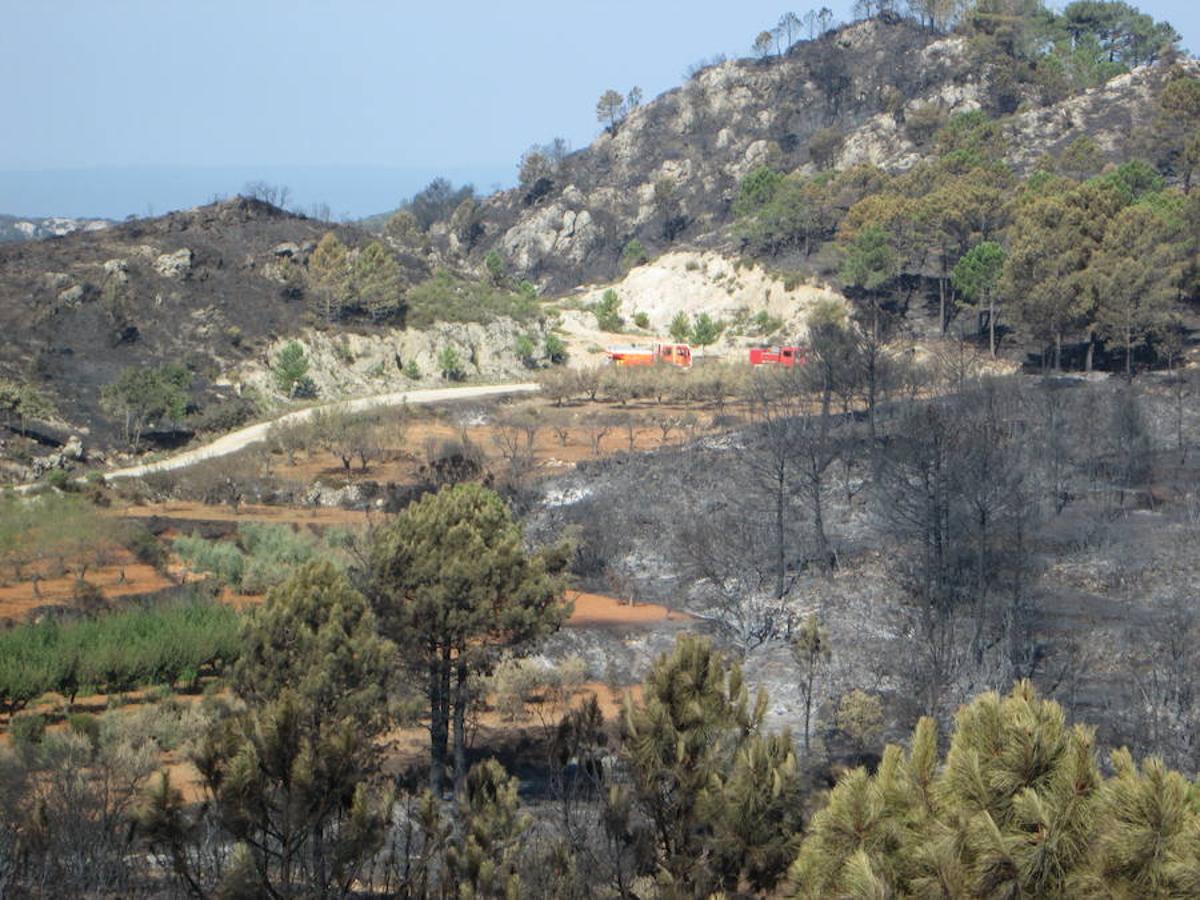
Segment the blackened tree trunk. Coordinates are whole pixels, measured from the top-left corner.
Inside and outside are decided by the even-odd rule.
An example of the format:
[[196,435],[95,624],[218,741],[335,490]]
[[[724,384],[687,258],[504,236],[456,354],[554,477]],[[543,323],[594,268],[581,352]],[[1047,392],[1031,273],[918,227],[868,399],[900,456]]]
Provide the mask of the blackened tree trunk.
[[430,683],[429,687],[431,716],[430,728],[431,740],[430,789],[435,797],[441,797],[445,779],[449,733],[450,669],[450,652],[447,647],[430,670]]
[[453,749],[454,771],[454,790],[456,796],[461,796],[464,789],[467,768],[466,763],[465,743],[466,711],[469,702],[468,671],[464,658],[460,655],[459,660],[455,668],[455,679],[453,709]]

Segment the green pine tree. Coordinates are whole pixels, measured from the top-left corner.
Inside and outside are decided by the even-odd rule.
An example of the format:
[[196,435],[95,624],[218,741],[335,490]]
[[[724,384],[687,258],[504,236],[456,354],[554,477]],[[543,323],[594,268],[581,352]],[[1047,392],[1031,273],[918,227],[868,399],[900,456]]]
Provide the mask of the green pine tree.
[[562,572],[567,560],[566,547],[558,546],[532,553],[525,550],[521,528],[498,495],[478,484],[468,483],[447,487],[408,506],[376,536],[370,555],[371,588],[383,631],[398,644],[403,660],[424,685],[431,712],[430,789],[439,797],[448,760],[448,743],[453,719],[453,760],[456,790],[461,791],[466,773],[466,714],[472,696],[472,677],[490,672],[504,651],[517,655],[528,652],[538,638],[555,630],[569,614],[570,606],[563,602]]

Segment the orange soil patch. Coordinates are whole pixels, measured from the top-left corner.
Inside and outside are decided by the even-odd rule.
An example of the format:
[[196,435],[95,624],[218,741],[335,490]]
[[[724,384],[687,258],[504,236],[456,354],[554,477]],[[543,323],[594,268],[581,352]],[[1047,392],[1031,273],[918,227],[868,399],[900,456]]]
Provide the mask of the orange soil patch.
[[[51,579],[43,579],[38,582],[38,594],[34,590],[34,582],[26,581],[0,588],[0,620],[21,618],[31,610],[42,606],[65,605],[71,602],[76,581],[75,575],[69,575]],[[88,569],[86,581],[100,589],[105,597],[109,599],[152,592],[171,586],[173,582],[150,566],[138,563],[128,563]]]
[[574,602],[574,610],[566,625],[570,627],[589,627],[623,625],[638,625],[666,621],[685,621],[691,618],[685,613],[677,612],[656,604],[630,604],[612,597],[584,592],[568,592],[568,598]]
[[116,515],[131,518],[148,518],[157,517],[193,521],[252,522],[268,522],[299,525],[327,525],[366,524],[369,515],[364,512],[325,507],[296,507],[247,504],[240,507],[236,513],[227,506],[208,505],[194,502],[174,502],[129,506],[115,511]]
[[[595,403],[573,413],[569,410],[554,411],[578,420],[565,422],[561,437],[548,421],[536,431],[533,447],[533,459],[536,466],[547,469],[569,466],[583,460],[633,449],[640,451],[655,449],[664,445],[661,429],[649,422],[635,426],[632,435],[624,425],[612,424],[601,437],[584,423],[597,420],[611,413],[646,417],[646,412],[631,405],[626,408]],[[362,480],[401,483],[417,481],[428,441],[460,440],[464,430],[445,423],[417,421],[404,432],[405,448],[390,448],[384,459],[372,462],[364,472],[356,461],[349,471],[332,454],[322,451],[298,454],[294,466],[279,459],[273,467],[274,474],[287,480],[310,482],[320,477],[339,477],[349,481]],[[491,424],[465,428],[466,437],[481,450],[492,467],[504,466],[505,448],[501,429]],[[680,428],[669,433],[666,443],[680,443],[687,434]],[[675,415],[683,408],[651,407],[656,415]],[[518,436],[523,445],[525,434]],[[598,441],[594,452],[593,437]]]

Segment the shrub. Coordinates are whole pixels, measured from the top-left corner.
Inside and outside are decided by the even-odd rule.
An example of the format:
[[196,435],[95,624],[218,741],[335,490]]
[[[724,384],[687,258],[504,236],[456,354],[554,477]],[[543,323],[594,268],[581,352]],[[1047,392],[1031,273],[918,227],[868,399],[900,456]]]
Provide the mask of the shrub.
[[85,737],[94,748],[98,745],[100,737],[100,722],[96,716],[84,713],[73,713],[67,717],[68,728],[73,733]]
[[185,535],[176,538],[173,545],[175,552],[193,568],[199,571],[214,575],[220,582],[236,587],[241,586],[245,565],[245,558],[235,545],[222,541],[209,541],[193,535]]
[[461,381],[465,375],[460,356],[455,348],[447,345],[440,353],[438,359],[439,368],[444,379],[454,381]]
[[239,529],[239,537],[248,557],[245,561],[241,585],[242,592],[256,594],[263,593],[286,580],[294,568],[307,562],[315,556],[316,542],[304,532],[298,532],[285,525],[259,524],[246,524]]
[[503,257],[494,248],[485,255],[484,262],[489,278],[494,285],[499,286],[506,280],[506,266]]
[[298,341],[290,341],[276,355],[273,365],[273,373],[280,389],[290,397],[296,396],[297,385],[307,378],[309,363],[303,346]]
[[614,289],[610,288],[605,291],[600,300],[593,304],[592,311],[596,318],[597,325],[601,330],[609,332],[619,332],[624,325],[624,320],[620,315],[621,300]]
[[675,342],[685,343],[691,340],[691,324],[686,313],[680,310],[672,319],[669,325],[669,334]]
[[648,314],[642,311],[639,311],[634,314],[634,322],[637,327],[643,329],[648,329],[650,326],[650,320]]
[[533,368],[536,364],[536,344],[534,338],[527,334],[521,334],[517,336],[514,349],[517,356],[527,368]]
[[695,317],[691,327],[691,342],[702,347],[714,344],[725,327],[723,322],[715,322],[708,313],[702,313]]
[[[240,427],[248,422],[257,412],[256,405],[249,399],[238,397],[226,401],[208,404],[195,413],[188,416],[187,425],[194,430],[200,432],[226,432]],[[300,381],[311,381],[306,376]]]
[[404,369],[405,376],[411,380],[419,380],[422,376],[421,371],[414,358],[408,362]]
[[62,469],[53,469],[48,471],[45,477],[45,481],[51,487],[58,490],[69,490],[72,485],[72,480],[68,472]]
[[649,256],[643,244],[637,238],[633,238],[624,246],[621,256],[621,266],[625,269],[629,269],[642,264],[648,260]]
[[544,341],[544,352],[550,363],[555,365],[564,363],[567,359],[568,354],[565,343],[556,334],[547,334]]
[[30,713],[14,716],[10,722],[9,730],[12,741],[18,746],[33,746],[40,744],[45,735],[46,727],[46,719],[44,715]]
[[750,333],[755,336],[766,337],[775,333],[782,329],[784,325],[783,318],[772,316],[765,310],[761,310],[751,319]]
[[529,322],[537,317],[538,309],[536,298],[526,293],[512,292],[493,285],[469,282],[455,277],[446,271],[439,271],[434,276],[415,286],[409,291],[406,324],[418,328],[425,328],[437,322],[473,322],[486,324],[500,317],[508,317],[520,322]]

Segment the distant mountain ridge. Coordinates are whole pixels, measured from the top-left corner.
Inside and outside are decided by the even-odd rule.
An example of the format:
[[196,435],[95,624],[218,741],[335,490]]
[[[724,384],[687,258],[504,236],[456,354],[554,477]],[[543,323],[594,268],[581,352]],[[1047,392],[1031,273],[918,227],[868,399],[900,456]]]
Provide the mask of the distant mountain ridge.
[[114,222],[106,219],[78,218],[57,216],[47,217],[23,217],[4,214],[0,214],[0,242],[11,242],[41,239],[51,237],[60,237],[80,231],[94,231],[110,227]]

